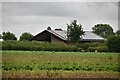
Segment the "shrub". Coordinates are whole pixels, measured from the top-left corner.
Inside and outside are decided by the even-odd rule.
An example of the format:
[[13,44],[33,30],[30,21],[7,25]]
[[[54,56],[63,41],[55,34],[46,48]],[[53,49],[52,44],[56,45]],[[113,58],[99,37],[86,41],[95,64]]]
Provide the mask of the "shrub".
[[82,50],[87,50],[90,46],[91,43],[81,43],[76,45],[78,46],[77,47],[84,49]]
[[81,52],[82,52],[83,49],[82,48],[78,48],[78,51]]
[[59,43],[50,43],[46,42],[34,41],[3,41],[2,44],[2,50],[22,50],[26,51],[24,50],[35,51],[78,51],[78,48],[74,46],[70,46],[65,44]]
[[89,51],[91,52],[95,52],[96,49],[98,52],[108,52],[108,50],[107,46],[99,46],[97,47],[89,47]]
[[87,49],[91,52],[95,52],[96,48],[97,47],[90,47]]
[[120,52],[120,36],[116,36],[112,35],[113,36],[109,36],[108,39],[107,44],[109,51],[114,52]]
[[89,49],[89,47],[95,47],[102,46],[106,46],[106,43],[94,42],[90,42],[92,43],[83,43],[77,44],[78,49],[79,48],[83,48],[81,49],[88,51]]

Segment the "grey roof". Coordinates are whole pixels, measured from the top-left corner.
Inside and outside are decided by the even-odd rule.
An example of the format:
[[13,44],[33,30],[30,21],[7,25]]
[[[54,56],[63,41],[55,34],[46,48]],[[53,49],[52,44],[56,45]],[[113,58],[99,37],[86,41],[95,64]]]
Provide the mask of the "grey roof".
[[97,40],[101,41],[103,41],[107,40],[102,37],[90,31],[85,31],[84,35],[81,36],[82,40],[87,41],[91,40],[92,41],[99,41]]
[[49,32],[60,38],[64,40],[67,40],[66,35],[66,31],[64,29],[64,31],[52,30],[46,30]]
[[[99,36],[91,31],[85,31],[84,35],[81,36],[81,40],[84,41],[105,41],[107,39],[105,39],[100,36]],[[67,31],[65,30],[59,31],[61,30],[46,30],[49,32],[60,38],[64,40],[67,40]]]

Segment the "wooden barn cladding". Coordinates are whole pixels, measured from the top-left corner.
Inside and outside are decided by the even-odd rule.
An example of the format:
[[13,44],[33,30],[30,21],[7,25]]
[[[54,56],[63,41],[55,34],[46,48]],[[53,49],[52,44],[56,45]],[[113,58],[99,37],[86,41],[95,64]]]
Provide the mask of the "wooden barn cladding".
[[[40,41],[44,41],[52,43],[66,43],[67,41],[67,31],[63,30],[44,30],[44,31],[38,34],[31,39],[31,42],[33,40]],[[93,33],[90,31],[85,31],[85,34],[81,36],[81,42],[102,42],[107,40],[102,37],[97,35],[98,34]]]
[[68,41],[62,39],[54,34],[49,30],[44,30],[44,31],[38,34],[31,39],[31,42],[33,40],[40,41],[44,41],[54,43],[55,42],[59,42],[60,44],[60,42],[64,43]]

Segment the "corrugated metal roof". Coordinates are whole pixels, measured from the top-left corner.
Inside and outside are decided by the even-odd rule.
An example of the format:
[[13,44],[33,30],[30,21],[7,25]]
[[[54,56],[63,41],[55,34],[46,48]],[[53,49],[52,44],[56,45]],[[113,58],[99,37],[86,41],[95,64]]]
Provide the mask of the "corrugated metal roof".
[[84,35],[81,36],[82,40],[87,40],[85,41],[89,40],[93,40],[97,41],[98,40],[102,41],[105,40],[105,39],[98,35],[90,31],[85,31]]
[[[81,36],[81,40],[84,41],[105,41],[107,39],[105,39],[100,36],[99,36],[96,34],[90,31],[85,31],[84,35]],[[59,31],[61,30],[46,30],[49,32],[64,40],[67,40],[67,31],[65,30]]]
[[66,35],[66,31],[64,30],[61,31],[57,30],[46,30],[51,33],[64,40],[67,40]]

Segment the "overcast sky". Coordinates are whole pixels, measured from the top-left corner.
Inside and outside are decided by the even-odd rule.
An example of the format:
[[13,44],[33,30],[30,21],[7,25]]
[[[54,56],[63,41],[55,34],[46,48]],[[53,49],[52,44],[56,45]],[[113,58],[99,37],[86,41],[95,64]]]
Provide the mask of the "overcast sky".
[[59,28],[66,30],[67,27],[66,24],[73,20],[77,20],[78,22],[78,23],[82,24],[83,29],[86,30],[91,31],[93,26],[96,24],[100,23],[109,24],[113,27],[114,31],[118,30],[118,3],[116,2],[2,2],[2,31],[9,31],[15,33],[15,34],[18,38],[23,32],[29,32],[35,35],[40,32],[44,30],[49,26],[51,26],[52,29]]

